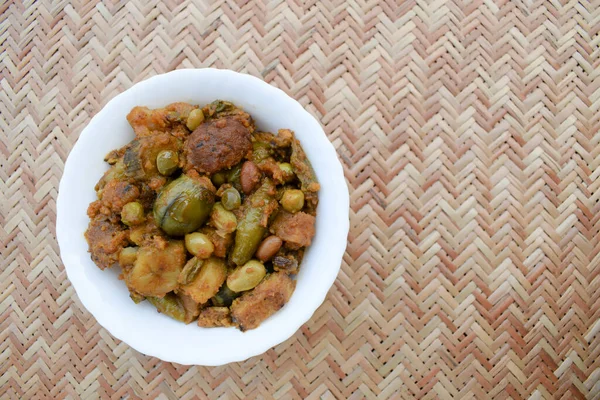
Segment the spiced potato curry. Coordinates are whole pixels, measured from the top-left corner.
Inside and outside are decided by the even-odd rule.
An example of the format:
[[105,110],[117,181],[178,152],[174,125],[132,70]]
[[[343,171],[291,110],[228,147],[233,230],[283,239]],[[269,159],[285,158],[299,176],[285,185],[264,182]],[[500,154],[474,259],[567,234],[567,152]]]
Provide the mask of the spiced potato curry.
[[315,234],[315,220],[319,186],[313,170],[299,142],[290,130],[282,129],[276,134],[258,131],[250,115],[230,102],[218,100],[202,107],[184,103],[175,103],[159,109],[136,107],[126,116],[135,133],[135,139],[122,148],[111,151],[104,160],[111,166],[95,186],[98,199],[88,206],[89,226],[85,234],[93,262],[101,269],[121,267],[120,277],[128,287],[131,299],[137,303],[146,300],[160,312],[185,323],[196,321],[200,327],[237,327],[242,330],[253,329],[287,303],[296,287],[293,277],[297,272],[305,250]]

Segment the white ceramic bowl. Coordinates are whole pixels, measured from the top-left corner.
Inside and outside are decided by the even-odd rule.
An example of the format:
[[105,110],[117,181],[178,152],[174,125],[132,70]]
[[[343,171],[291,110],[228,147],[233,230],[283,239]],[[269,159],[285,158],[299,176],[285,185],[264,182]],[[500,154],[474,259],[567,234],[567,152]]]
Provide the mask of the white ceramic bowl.
[[[255,77],[226,70],[206,69],[187,69],[156,76],[135,85],[110,101],[91,121],[81,134],[66,162],[58,193],[56,231],[61,254],[68,276],[83,304],[110,333],[140,352],[168,361],[184,364],[217,365],[243,360],[262,353],[287,339],[307,321],[323,301],[337,275],[346,246],[349,223],[349,196],[342,168],[335,151],[318,122],[297,102],[278,89]],[[131,300],[124,282],[118,280],[119,269],[101,271],[91,260],[84,234],[89,222],[86,212],[89,203],[97,199],[93,188],[108,166],[102,159],[110,150],[121,147],[133,139],[134,135],[125,115],[135,106],[142,105],[155,108],[179,101],[204,105],[216,99],[232,101],[252,115],[260,129],[275,132],[282,127],[292,129],[300,140],[314,168],[321,185],[315,236],[305,255],[297,279],[297,287],[288,304],[254,330],[242,332],[234,328],[200,328],[194,323],[187,325],[160,314],[147,302],[136,305]]]

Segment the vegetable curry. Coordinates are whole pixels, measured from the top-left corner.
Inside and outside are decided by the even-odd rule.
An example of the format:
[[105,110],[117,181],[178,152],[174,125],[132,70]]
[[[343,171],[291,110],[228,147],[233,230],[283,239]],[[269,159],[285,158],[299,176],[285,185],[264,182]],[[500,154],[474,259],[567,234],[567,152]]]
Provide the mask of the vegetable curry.
[[310,245],[315,232],[315,221],[319,186],[313,170],[299,142],[290,130],[282,129],[276,134],[258,131],[250,115],[231,103],[219,100],[202,107],[180,102],[158,109],[136,107],[126,116],[135,133],[135,139],[121,149],[111,151],[104,160],[111,166],[95,187],[98,199],[88,207],[89,227],[85,234],[92,259],[100,269],[120,267],[122,272],[120,276],[129,289],[131,299],[137,303],[146,300],[160,312],[185,323],[196,321],[200,327],[237,327],[242,330],[254,329],[289,300],[296,286],[293,277],[298,271],[305,248]]

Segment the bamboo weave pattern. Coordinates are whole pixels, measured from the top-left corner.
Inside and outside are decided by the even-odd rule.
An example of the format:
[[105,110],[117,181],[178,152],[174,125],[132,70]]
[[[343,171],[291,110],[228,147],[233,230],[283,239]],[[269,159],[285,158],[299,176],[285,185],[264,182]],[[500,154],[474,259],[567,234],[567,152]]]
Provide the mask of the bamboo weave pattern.
[[[139,0],[125,2],[7,1],[0,4],[0,399],[73,398],[262,398],[301,399],[359,398],[600,399],[600,1],[396,1],[392,0],[278,1],[173,1]],[[245,362],[214,368],[179,366],[142,355],[110,336],[80,304],[62,266],[54,234],[56,193],[66,157],[85,125],[112,97],[147,77],[174,69],[211,66],[255,74],[296,98],[321,121],[342,160],[351,195],[351,232],[341,271],[326,300],[307,324],[285,343]]]

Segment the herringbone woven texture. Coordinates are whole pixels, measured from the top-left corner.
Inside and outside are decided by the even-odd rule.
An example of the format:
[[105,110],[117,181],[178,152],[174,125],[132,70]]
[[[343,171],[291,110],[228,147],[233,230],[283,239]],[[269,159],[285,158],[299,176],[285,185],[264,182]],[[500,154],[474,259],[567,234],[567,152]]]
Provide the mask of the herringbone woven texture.
[[[372,1],[280,1],[183,3],[138,0],[131,2],[4,2],[0,4],[0,245],[0,397],[9,399],[74,398],[359,398],[599,399],[600,391],[600,1]],[[110,99],[139,80],[173,69],[211,66],[247,72],[285,90],[319,118],[343,162],[351,194],[351,231],[340,274],[322,307],[289,341],[245,362],[215,368],[176,366],[138,353],[112,337],[83,309],[66,277],[54,235],[56,192],[66,156],[85,125]]]

